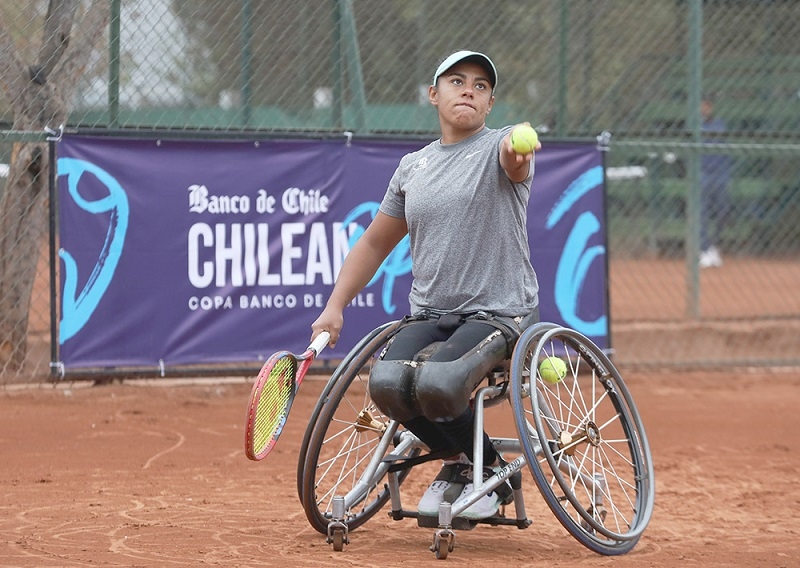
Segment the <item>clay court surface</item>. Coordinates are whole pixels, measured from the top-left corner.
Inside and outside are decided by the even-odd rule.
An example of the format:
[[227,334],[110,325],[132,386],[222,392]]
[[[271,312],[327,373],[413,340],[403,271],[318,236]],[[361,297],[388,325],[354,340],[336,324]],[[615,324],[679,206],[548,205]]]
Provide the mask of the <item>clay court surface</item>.
[[[264,462],[248,462],[243,453],[244,410],[251,384],[242,380],[186,383],[141,381],[93,386],[83,383],[0,390],[0,566],[31,567],[104,566],[280,566],[285,568],[315,566],[533,566],[570,568],[579,566],[660,567],[691,566],[800,567],[800,414],[797,403],[800,390],[800,370],[701,374],[624,372],[646,425],[655,462],[657,488],[655,514],[636,549],[621,557],[602,557],[587,550],[562,529],[536,492],[532,477],[525,471],[528,512],[534,523],[529,529],[482,526],[456,534],[456,549],[442,562],[429,551],[434,529],[418,528],[414,520],[392,521],[382,512],[352,534],[344,552],[335,552],[307,522],[296,492],[296,451],[311,408],[322,385],[322,376],[306,380],[278,448]],[[415,470],[403,486],[413,504],[438,467],[428,463]]]

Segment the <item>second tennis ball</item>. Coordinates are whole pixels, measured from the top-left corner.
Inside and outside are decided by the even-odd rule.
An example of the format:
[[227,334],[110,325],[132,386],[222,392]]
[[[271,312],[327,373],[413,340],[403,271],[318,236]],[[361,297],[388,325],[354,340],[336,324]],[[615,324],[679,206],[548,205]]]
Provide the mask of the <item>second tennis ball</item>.
[[567,375],[567,368],[565,362],[560,358],[549,356],[540,362],[539,367],[539,373],[543,380],[551,384],[555,384],[562,380]]
[[515,153],[522,154],[528,154],[533,152],[538,142],[538,135],[533,128],[525,124],[521,124],[513,128],[510,135],[510,142]]

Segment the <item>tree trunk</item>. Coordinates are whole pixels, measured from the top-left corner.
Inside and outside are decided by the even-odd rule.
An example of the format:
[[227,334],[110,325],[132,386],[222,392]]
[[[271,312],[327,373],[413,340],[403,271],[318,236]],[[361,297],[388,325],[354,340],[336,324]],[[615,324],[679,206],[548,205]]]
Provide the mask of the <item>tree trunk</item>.
[[32,287],[41,239],[44,233],[46,216],[44,212],[45,208],[47,157],[41,144],[21,143],[14,146],[7,186],[0,203],[0,315],[0,369],[19,370],[26,356],[28,316]]
[[[6,27],[0,22],[0,71],[0,81],[14,111],[14,130],[43,132],[47,127],[56,129],[65,124],[70,100],[98,39],[107,26],[109,11],[107,0],[94,0],[81,19],[80,29],[73,37],[72,28],[79,0],[50,0],[38,60],[34,65],[26,66],[20,61]],[[6,189],[0,198],[0,373],[20,369],[26,357],[28,317],[32,290],[41,242],[47,227],[47,181],[49,168],[46,143],[20,142],[14,145]]]

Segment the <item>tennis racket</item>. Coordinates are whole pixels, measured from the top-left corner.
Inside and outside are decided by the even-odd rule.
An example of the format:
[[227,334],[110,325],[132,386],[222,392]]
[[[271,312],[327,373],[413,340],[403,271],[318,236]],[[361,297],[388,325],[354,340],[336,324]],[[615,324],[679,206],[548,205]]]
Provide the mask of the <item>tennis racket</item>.
[[245,451],[248,458],[255,461],[263,460],[274,448],[286,422],[295,396],[306,373],[315,358],[328,343],[330,336],[327,332],[322,332],[300,356],[286,351],[280,351],[272,355],[263,365],[253,386],[247,411],[245,435]]

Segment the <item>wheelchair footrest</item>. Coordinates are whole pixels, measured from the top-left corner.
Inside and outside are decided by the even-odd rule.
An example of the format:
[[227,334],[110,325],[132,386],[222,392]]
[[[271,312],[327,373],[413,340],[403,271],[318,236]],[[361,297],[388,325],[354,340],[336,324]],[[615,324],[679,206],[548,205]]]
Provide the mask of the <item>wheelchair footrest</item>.
[[[520,520],[513,518],[495,516],[479,520],[468,519],[460,517],[453,518],[451,528],[455,530],[471,530],[480,524],[484,524],[492,526],[514,526],[520,529],[526,529],[532,524],[532,520],[526,519]],[[418,527],[429,528],[439,528],[438,521],[438,517],[422,515],[416,515]]]
[[[493,526],[515,526],[519,529],[527,529],[533,522],[529,519],[519,519],[502,516],[494,516],[479,520],[468,519],[460,517],[453,518],[451,527],[456,530],[471,530],[480,524],[487,524]],[[426,528],[439,528],[438,517],[426,515],[421,515],[416,511],[402,509],[398,510],[389,511],[388,516],[394,520],[399,521],[408,518],[415,518],[419,527]]]
[[[479,522],[483,522],[487,520],[479,521],[458,517],[453,517],[451,528],[455,530],[471,530],[475,528]],[[417,520],[418,526],[424,528],[439,528],[438,517],[423,515],[418,515]]]

